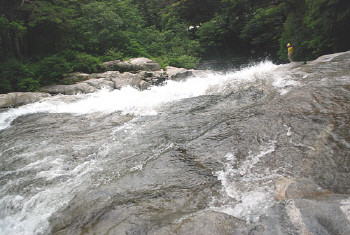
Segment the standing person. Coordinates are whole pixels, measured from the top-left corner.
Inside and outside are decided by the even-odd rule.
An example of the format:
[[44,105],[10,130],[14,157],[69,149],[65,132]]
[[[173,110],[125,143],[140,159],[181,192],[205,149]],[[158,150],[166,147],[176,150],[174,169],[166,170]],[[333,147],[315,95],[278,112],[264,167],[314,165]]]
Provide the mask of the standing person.
[[292,62],[293,52],[293,48],[290,43],[287,44],[288,50],[288,58],[290,61],[291,62]]

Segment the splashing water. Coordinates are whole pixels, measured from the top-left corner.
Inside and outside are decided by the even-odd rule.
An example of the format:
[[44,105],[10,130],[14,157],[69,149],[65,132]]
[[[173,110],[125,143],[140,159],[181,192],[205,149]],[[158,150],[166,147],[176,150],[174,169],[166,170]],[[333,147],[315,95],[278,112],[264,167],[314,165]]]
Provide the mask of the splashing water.
[[[144,143],[137,142],[143,136],[142,129],[147,123],[141,127],[136,119],[135,123],[129,122],[113,128],[103,140],[94,141],[93,137],[100,134],[99,129],[79,135],[79,139],[66,140],[68,135],[57,141],[55,136],[46,141],[44,133],[42,139],[31,142],[23,139],[19,144],[5,143],[0,157],[9,156],[4,163],[9,163],[9,170],[6,165],[0,176],[3,181],[1,185],[0,202],[0,234],[46,234],[49,229],[52,216],[59,213],[61,209],[69,206],[77,195],[90,195],[89,190],[117,181],[125,175],[133,180],[133,174],[144,172],[149,162],[159,156],[155,151],[162,153],[174,150],[174,144],[170,142],[151,145],[151,138]],[[201,77],[193,77],[183,82],[167,81],[166,85],[142,91],[127,86],[119,90],[109,91],[104,89],[92,94],[83,94],[71,96],[58,95],[44,100],[0,113],[0,130],[11,128],[11,124],[16,118],[31,114],[73,114],[72,118],[95,114],[103,117],[120,111],[121,115],[131,114],[139,117],[146,116],[155,116],[160,113],[166,113],[169,106],[184,99],[216,94],[229,94],[251,86],[260,86],[268,84],[272,89],[276,89],[283,95],[299,84],[284,74],[283,66],[278,66],[266,61],[254,66],[224,74],[209,73]],[[214,199],[210,209],[222,212],[254,222],[272,203],[271,180],[278,175],[272,170],[255,168],[275,150],[275,142],[271,141],[262,145],[260,154],[251,154],[243,162],[239,162],[233,153],[227,153],[224,170],[218,171],[214,174],[222,183],[222,197]],[[130,190],[133,186],[120,186],[109,190],[108,194],[109,198],[115,198],[113,190]],[[140,185],[144,186],[144,182],[140,180]],[[150,188],[155,188],[154,184],[150,184]],[[65,125],[64,122],[57,125]],[[18,161],[18,167],[14,162]],[[77,125],[78,121],[72,125]]]
[[273,86],[279,89],[282,94],[287,93],[291,86],[299,85],[298,83],[283,75],[283,72],[278,72],[278,66],[270,62],[266,61],[252,67],[248,67],[241,70],[224,74],[217,74],[209,73],[203,77],[195,77],[183,82],[167,81],[166,86],[154,87],[145,91],[140,91],[128,86],[118,90],[110,91],[103,89],[96,93],[90,94],[82,94],[70,96],[59,95],[42,101],[6,111],[0,114],[0,130],[7,128],[13,120],[20,116],[36,113],[70,113],[76,115],[82,115],[92,113],[110,113],[120,111],[124,114],[143,115],[155,115],[159,112],[162,105],[172,102],[178,101],[182,99],[212,94],[230,92],[236,91],[254,83],[269,82],[273,82]]
[[[259,163],[264,161],[264,158],[268,158],[269,154],[275,150],[276,141],[271,141],[271,142],[261,146],[261,152],[255,155],[251,153],[243,162],[238,163],[234,153],[228,153],[225,157],[226,161],[224,170],[215,172],[215,174],[222,183],[222,189],[224,197],[220,199],[215,198],[212,203],[212,210],[219,211],[245,220],[248,222],[257,222],[260,216],[266,212],[274,202],[274,198],[273,183],[272,179],[278,178],[280,176],[274,172],[272,172],[267,168],[263,170],[257,166]],[[223,202],[224,206],[215,206]]]

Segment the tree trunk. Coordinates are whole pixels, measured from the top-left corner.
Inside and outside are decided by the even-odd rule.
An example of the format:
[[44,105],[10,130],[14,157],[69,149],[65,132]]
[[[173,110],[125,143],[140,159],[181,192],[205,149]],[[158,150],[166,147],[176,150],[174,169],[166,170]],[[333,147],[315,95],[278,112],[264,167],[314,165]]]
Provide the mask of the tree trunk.
[[[11,1],[4,1],[3,4],[4,16],[8,19],[9,23],[10,23],[14,22],[14,18],[13,14],[17,6],[16,4],[20,3],[20,1],[9,0]],[[13,52],[16,58],[18,59],[22,58],[21,57],[19,42],[19,35],[16,29],[12,28],[9,29],[10,32],[11,44]]]
[[21,59],[21,56],[19,44],[19,36],[16,30],[15,29],[11,29],[10,32],[11,32],[11,36],[12,46],[14,54],[17,59]]
[[1,32],[1,36],[0,34],[1,38],[2,46],[5,57],[7,57],[9,54],[9,50],[11,46],[10,43],[10,41],[7,34],[5,33],[7,32]]

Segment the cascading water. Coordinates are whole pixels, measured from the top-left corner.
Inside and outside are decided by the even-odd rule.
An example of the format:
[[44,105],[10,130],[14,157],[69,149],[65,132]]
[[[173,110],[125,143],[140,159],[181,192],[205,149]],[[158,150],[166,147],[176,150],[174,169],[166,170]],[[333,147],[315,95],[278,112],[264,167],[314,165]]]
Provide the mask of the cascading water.
[[[349,71],[340,66],[349,61],[349,53],[345,53],[342,60],[335,55],[331,58],[336,64],[332,67],[324,68],[324,61],[303,65],[299,64],[275,65],[270,62],[265,62],[233,72],[191,78],[184,82],[168,81],[166,85],[141,91],[128,87],[112,91],[102,90],[96,93],[72,96],[58,96],[0,113],[0,160],[1,164],[0,181],[0,234],[188,234],[194,231],[198,234],[223,234],[227,231],[260,234],[258,229],[261,224],[269,234],[298,234],[298,227],[294,222],[278,221],[272,227],[271,220],[284,217],[276,210],[278,193],[277,186],[281,179],[311,178],[319,185],[334,192],[345,194],[349,193],[349,132],[350,84]],[[215,221],[225,222],[227,226],[220,227]],[[202,221],[214,223],[209,228]]]

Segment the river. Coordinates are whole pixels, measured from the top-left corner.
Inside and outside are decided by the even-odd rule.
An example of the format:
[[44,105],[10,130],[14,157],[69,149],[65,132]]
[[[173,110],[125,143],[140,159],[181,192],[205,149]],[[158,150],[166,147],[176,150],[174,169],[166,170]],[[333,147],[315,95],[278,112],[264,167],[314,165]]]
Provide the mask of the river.
[[[348,234],[350,214],[350,98],[350,52],[322,56],[313,62],[276,65],[267,61],[236,70],[213,73],[208,72],[205,76],[191,78],[182,82],[169,81],[164,85],[141,91],[128,87],[113,91],[101,90],[97,93],[68,96],[60,95],[0,113],[0,234],[57,234],[281,234]],[[305,187],[297,191],[299,196],[281,195],[286,198],[278,199],[281,183],[285,181],[292,182],[312,182]],[[303,211],[302,203],[307,203],[304,208],[326,208],[325,204],[337,206],[327,218],[327,210],[316,215]],[[316,191],[323,195],[333,195],[326,200],[316,198],[315,194],[303,196],[310,185],[317,185]],[[290,211],[297,206],[303,217],[302,224]]]

